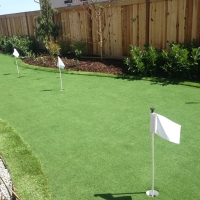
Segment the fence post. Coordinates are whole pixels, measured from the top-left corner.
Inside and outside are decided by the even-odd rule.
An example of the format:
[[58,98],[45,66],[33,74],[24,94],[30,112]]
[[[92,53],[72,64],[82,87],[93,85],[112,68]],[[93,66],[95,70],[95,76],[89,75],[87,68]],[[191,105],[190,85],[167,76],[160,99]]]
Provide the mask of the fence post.
[[9,36],[9,32],[7,20],[6,15],[5,14],[5,23],[7,34],[7,36]]
[[29,26],[28,19],[27,12],[25,12],[25,17],[27,29],[27,33],[30,38]]

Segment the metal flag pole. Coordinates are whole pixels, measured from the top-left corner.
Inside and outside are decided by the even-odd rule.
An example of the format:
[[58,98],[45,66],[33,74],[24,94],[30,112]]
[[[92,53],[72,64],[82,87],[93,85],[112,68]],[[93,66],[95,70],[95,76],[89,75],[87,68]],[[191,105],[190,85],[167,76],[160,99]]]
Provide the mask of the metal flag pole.
[[60,75],[60,79],[61,89],[60,91],[63,91],[62,80],[61,70],[59,66]]
[[[154,190],[154,135],[156,134],[152,133],[152,186],[151,190],[149,190],[145,193],[150,197],[157,197],[159,195],[158,191]],[[155,108],[150,108],[152,114],[153,113],[154,113]]]
[[18,74],[20,74],[18,65],[17,60],[17,58],[15,57],[17,69]]

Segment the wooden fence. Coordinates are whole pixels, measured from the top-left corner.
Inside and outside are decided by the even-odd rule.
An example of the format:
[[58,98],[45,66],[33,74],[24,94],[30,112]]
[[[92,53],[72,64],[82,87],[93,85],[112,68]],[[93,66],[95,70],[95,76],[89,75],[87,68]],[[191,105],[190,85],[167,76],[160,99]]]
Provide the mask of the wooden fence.
[[[200,46],[200,0],[116,0],[111,6],[105,9],[102,18],[104,29],[102,33],[103,37],[105,43],[103,47],[103,54],[111,56],[129,56],[129,45],[131,44],[143,47],[144,44],[148,43],[160,49],[167,49],[170,42],[174,41],[175,43],[182,42],[190,43],[194,38]],[[67,40],[70,42],[75,41],[86,40],[88,44],[88,51],[93,54],[100,54],[100,49],[98,44],[99,36],[97,33],[97,29],[94,12],[90,12],[93,16],[92,21],[90,18],[86,10],[79,6],[58,9],[59,13],[55,18],[55,22],[60,26],[60,31],[59,40]],[[7,15],[0,15],[0,35],[10,36],[13,35],[26,35],[33,36],[33,25],[35,25],[34,17],[39,15],[39,11]]]

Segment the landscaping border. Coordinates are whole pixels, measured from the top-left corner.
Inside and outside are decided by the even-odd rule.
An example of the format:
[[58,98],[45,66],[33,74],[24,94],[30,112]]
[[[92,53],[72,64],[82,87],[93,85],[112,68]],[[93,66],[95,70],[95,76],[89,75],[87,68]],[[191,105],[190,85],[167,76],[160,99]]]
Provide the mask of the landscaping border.
[[[93,72],[74,71],[70,70],[62,70],[63,75],[64,74],[83,75],[91,76],[106,77],[119,79],[138,80],[150,81],[155,83],[160,83],[163,85],[174,84],[178,85],[182,85],[194,87],[200,88],[200,83],[180,80],[171,79],[154,77],[143,77],[139,76],[123,75],[118,75],[101,73]],[[36,70],[49,72],[58,73],[59,73],[59,70],[55,68],[50,68],[37,66],[26,64],[21,59],[18,63],[20,67]]]

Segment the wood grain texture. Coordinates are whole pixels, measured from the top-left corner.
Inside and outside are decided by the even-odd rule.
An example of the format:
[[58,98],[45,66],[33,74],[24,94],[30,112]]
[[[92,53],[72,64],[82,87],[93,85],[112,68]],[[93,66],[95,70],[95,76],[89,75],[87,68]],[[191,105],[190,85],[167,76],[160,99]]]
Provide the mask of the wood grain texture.
[[[84,40],[87,42],[87,49],[88,53],[96,54],[100,54],[100,47],[99,43],[101,34],[103,38],[103,54],[111,56],[129,56],[129,50],[130,44],[143,47],[146,42],[160,49],[168,49],[170,42],[180,43],[185,42],[190,43],[193,39],[197,40],[198,45],[200,45],[200,0],[117,0],[110,4],[110,7],[108,1],[101,4],[104,8],[99,19],[94,10],[87,10],[86,7],[80,6],[70,7],[58,9],[58,14],[54,18],[55,23],[60,27],[58,40],[65,40],[69,42]],[[15,35],[25,35],[34,36],[34,31],[33,26],[38,26],[34,19],[39,14],[39,10],[35,12],[30,12],[5,15],[0,15],[0,35],[10,36]],[[101,27],[102,31],[99,31],[99,20],[102,22]]]

